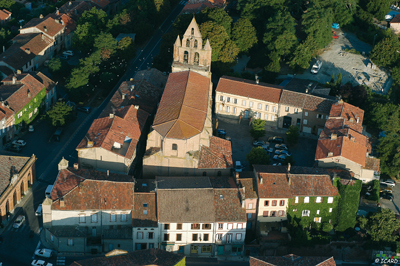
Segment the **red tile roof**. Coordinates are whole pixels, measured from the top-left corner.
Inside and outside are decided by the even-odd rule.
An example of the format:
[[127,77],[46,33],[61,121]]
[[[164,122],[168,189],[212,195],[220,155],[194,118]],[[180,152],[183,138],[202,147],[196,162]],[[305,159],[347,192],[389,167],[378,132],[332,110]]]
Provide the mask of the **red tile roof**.
[[[156,202],[156,196],[155,192],[142,193],[134,192],[134,203],[133,218],[133,227],[156,227],[158,226],[156,213],[157,209]],[[146,212],[143,211],[148,211]]]
[[210,136],[210,147],[205,146],[201,146],[199,161],[198,166],[199,169],[224,169],[233,167],[231,143],[230,141],[213,136]]
[[238,189],[236,188],[226,189],[228,188],[221,188],[217,189],[214,189],[214,195],[215,217],[215,222],[246,222],[246,209],[241,207],[241,202],[238,195]]
[[85,11],[89,10],[92,8],[92,4],[90,2],[82,1],[69,1],[59,8],[59,13],[61,14],[65,14],[67,15],[75,21],[78,21],[79,19]]
[[8,19],[11,15],[12,13],[9,11],[5,9],[1,10],[0,11],[0,21]]
[[286,90],[282,90],[282,93],[280,99],[280,104],[282,104],[296,107],[303,108],[305,100],[307,95],[303,93],[300,93]]
[[351,128],[352,129],[361,133],[362,133],[363,129],[362,124],[363,122],[364,110],[350,104],[343,102],[338,102],[334,104],[333,103],[329,116],[331,118],[336,117],[340,117],[344,119],[344,124]]
[[209,101],[210,79],[192,71],[184,71],[170,74],[153,124],[153,129],[163,136],[168,138],[181,139],[188,139],[202,132],[206,117]]
[[76,29],[76,21],[75,21],[70,17],[68,15],[59,13],[57,16],[57,13],[52,13],[48,15],[47,14],[46,18],[50,17],[50,18],[59,20],[59,23],[64,25],[65,27],[64,31],[64,35],[68,35],[68,34]]
[[398,14],[389,22],[392,23],[400,23],[400,14]]
[[282,256],[274,256],[254,257],[250,257],[250,266],[336,266],[336,264],[333,257],[327,258],[329,257],[320,257],[306,256],[302,257],[292,254]]
[[[142,131],[148,117],[148,113],[140,109],[137,109],[133,106],[127,106],[116,111],[114,118],[106,117],[95,119],[85,137],[81,141],[76,149],[83,149],[95,147],[100,147],[129,159],[133,156]],[[88,141],[93,141],[93,147],[88,147]],[[122,148],[115,148],[114,144],[119,143]]]
[[287,178],[287,174],[271,173],[257,173],[258,179],[258,194],[259,198],[291,198],[291,193],[289,185]]
[[375,158],[371,157],[366,157],[366,163],[364,168],[367,169],[372,170],[376,172],[380,172],[380,159]]
[[60,23],[56,22],[54,18],[48,16],[44,18],[41,18],[43,19],[37,18],[31,19],[28,23],[23,26],[22,30],[25,29],[29,28],[34,27],[46,34],[52,37],[53,37],[57,34],[64,29],[65,25],[63,25]]
[[239,181],[240,187],[244,188],[245,198],[246,199],[253,199],[257,198],[257,191],[256,193],[257,188],[256,179],[254,178],[240,178]]
[[289,184],[292,196],[334,196],[338,195],[337,188],[333,186],[332,182],[329,175],[301,175],[289,174]]
[[30,72],[31,75],[33,75],[33,77],[43,84],[46,89],[47,92],[51,90],[56,84],[55,82],[42,73],[40,72]]
[[[133,210],[134,179],[130,176],[110,173],[107,177],[107,173],[91,170],[91,171],[84,169],[76,170],[69,168],[60,170],[52,191],[51,198],[53,200],[52,209],[55,210],[126,210]],[[65,206],[60,206],[60,197],[64,200]]]
[[14,116],[14,112],[12,110],[5,106],[0,105],[0,120],[2,120],[4,118],[8,119],[9,118],[13,116]]
[[12,178],[14,174],[18,174],[27,163],[30,159],[30,157],[12,156],[0,155],[0,196],[9,186]]
[[279,103],[279,101],[282,91],[283,87],[281,86],[274,85],[263,83],[256,84],[255,81],[248,80],[232,77],[226,76],[220,77],[216,91],[221,92],[252,98],[275,103]]

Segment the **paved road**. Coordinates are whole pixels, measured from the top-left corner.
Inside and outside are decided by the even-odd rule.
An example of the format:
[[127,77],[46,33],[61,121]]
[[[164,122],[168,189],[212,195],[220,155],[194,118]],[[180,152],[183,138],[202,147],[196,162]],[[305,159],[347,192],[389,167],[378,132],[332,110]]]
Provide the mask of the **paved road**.
[[[33,214],[37,207],[44,199],[44,191],[49,184],[53,184],[57,176],[58,170],[57,166],[62,157],[70,161],[70,165],[77,161],[77,153],[75,149],[86,133],[94,119],[100,114],[122,81],[127,80],[135,75],[136,71],[146,69],[152,65],[153,57],[158,54],[162,35],[170,30],[173,23],[183,8],[186,2],[182,1],[171,13],[160,27],[156,31],[147,45],[131,63],[127,71],[114,89],[101,105],[90,114],[78,113],[78,117],[76,121],[65,129],[60,142],[48,142],[55,129],[50,129],[45,122],[41,122],[35,126],[35,132],[27,134],[22,138],[28,142],[21,155],[31,156],[33,152],[38,158],[36,165],[37,183],[32,189],[32,193],[28,195],[25,204],[14,212],[16,214],[13,219],[19,214],[26,214],[26,220],[25,225],[18,230],[6,228],[2,234],[4,241],[0,246],[0,262],[3,262],[3,266],[14,265],[30,265],[35,247],[40,246],[38,234],[42,225],[41,220]],[[31,229],[35,233],[33,237],[29,237],[28,233]]]

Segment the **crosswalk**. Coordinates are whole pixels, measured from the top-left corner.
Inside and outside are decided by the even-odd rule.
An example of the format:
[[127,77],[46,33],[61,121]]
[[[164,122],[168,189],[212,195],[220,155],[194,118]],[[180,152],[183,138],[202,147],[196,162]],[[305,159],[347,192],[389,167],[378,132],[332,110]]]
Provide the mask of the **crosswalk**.
[[59,266],[64,265],[65,265],[65,257],[57,257],[57,260],[56,265],[61,265]]
[[179,5],[185,5],[187,1],[183,0],[181,1],[180,1]]

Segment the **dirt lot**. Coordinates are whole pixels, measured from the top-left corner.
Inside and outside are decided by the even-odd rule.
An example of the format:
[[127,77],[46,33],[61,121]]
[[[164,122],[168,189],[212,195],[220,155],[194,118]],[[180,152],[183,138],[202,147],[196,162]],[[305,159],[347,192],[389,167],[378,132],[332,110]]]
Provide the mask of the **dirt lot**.
[[[233,161],[241,161],[244,166],[246,167],[245,170],[250,170],[249,164],[246,160],[246,154],[250,152],[253,147],[252,144],[253,140],[249,132],[250,128],[248,121],[242,120],[241,125],[235,120],[220,119],[218,125],[218,129],[225,129],[227,136],[231,137],[232,141],[232,145]],[[298,143],[293,147],[289,147],[289,149],[293,154],[295,165],[300,166],[313,166],[316,148],[317,140],[316,138],[300,137]],[[267,131],[267,135],[260,139],[261,140],[266,141],[269,137],[274,136],[280,136],[285,138],[285,130],[277,129],[271,131]]]
[[[337,35],[339,35],[339,39],[333,39],[331,43],[319,57],[323,63],[322,67],[318,74],[314,74],[310,73],[310,68],[308,69],[302,74],[295,76],[298,78],[315,80],[321,83],[329,82],[333,73],[337,76],[339,72],[343,75],[342,84],[349,82],[355,85],[360,84],[366,85],[376,92],[380,92],[387,93],[392,83],[392,78],[385,71],[380,69],[376,66],[371,66],[371,62],[366,55],[370,52],[372,47],[368,44],[358,40],[356,36],[350,33],[344,32],[340,30],[335,30]],[[343,49],[354,49],[360,52],[360,55],[347,52]],[[288,76],[284,75],[277,78],[285,78]],[[364,51],[365,56],[361,55]]]

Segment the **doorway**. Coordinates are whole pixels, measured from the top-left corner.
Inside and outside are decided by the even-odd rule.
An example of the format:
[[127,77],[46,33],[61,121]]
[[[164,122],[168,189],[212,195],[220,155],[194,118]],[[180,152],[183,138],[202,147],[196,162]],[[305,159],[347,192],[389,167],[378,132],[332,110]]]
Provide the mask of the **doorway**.
[[290,127],[292,122],[292,118],[288,116],[285,116],[283,119],[283,128],[288,128]]
[[245,117],[243,118],[248,119],[249,117],[249,111],[247,110],[245,110]]

